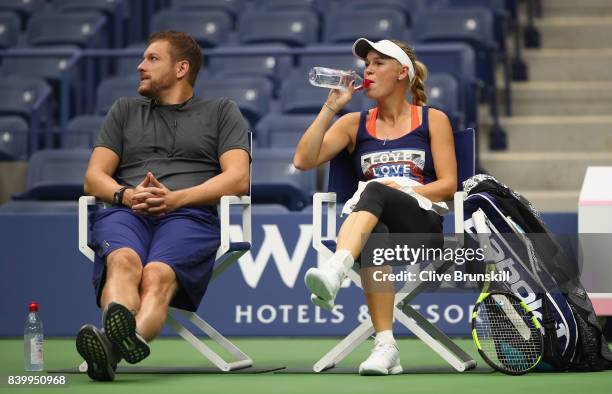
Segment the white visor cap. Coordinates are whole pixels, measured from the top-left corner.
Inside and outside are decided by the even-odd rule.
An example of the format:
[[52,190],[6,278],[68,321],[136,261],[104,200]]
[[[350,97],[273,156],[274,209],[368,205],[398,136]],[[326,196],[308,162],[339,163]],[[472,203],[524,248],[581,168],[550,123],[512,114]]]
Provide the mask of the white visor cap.
[[389,40],[381,40],[377,42],[372,42],[365,38],[359,38],[354,43],[352,49],[354,55],[365,60],[369,51],[373,49],[380,53],[395,59],[404,66],[408,67],[409,81],[412,82],[415,76],[414,65],[406,53],[396,44]]

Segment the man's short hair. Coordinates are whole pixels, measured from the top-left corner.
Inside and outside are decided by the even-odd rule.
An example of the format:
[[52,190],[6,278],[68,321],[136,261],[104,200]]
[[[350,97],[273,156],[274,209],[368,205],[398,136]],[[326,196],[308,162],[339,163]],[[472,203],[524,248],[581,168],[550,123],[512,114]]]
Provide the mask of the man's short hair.
[[190,36],[183,32],[168,30],[154,33],[150,36],[147,42],[147,46],[157,41],[164,40],[170,43],[170,54],[173,61],[187,60],[189,64],[188,81],[192,87],[194,86],[199,72],[202,66],[203,58],[201,49],[197,42]]

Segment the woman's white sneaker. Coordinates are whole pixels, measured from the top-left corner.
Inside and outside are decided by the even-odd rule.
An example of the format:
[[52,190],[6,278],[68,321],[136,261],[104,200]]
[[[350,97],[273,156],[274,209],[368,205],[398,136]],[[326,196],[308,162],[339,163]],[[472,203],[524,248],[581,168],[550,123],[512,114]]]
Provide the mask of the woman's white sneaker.
[[346,273],[342,266],[337,265],[337,266],[328,267],[327,269],[313,268],[308,269],[305,275],[305,283],[307,287],[311,292],[313,294],[324,301],[333,301],[341,286],[342,282],[346,276]]
[[399,350],[395,343],[384,343],[380,341],[375,341],[375,346],[367,360],[361,363],[359,370],[360,375],[388,375],[401,374],[403,369],[400,363],[400,359]]

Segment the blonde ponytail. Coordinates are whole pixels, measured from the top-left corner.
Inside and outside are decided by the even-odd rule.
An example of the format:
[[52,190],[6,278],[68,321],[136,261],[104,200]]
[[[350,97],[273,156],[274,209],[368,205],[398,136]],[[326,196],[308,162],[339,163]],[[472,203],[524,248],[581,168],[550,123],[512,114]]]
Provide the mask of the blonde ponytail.
[[427,96],[425,90],[425,86],[424,82],[427,76],[427,69],[425,65],[419,61],[415,61],[413,64],[415,65],[415,76],[410,87],[412,94],[412,101],[413,105],[421,106],[427,104]]

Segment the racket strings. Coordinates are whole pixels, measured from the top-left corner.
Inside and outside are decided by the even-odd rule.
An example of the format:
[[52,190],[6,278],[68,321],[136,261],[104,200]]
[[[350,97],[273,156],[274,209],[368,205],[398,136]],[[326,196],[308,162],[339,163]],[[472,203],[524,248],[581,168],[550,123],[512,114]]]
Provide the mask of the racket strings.
[[542,352],[541,334],[532,321],[530,317],[517,300],[500,295],[493,295],[483,300],[479,306],[475,323],[476,334],[480,343],[482,352],[495,364],[512,372],[523,372],[529,370],[537,363]]

